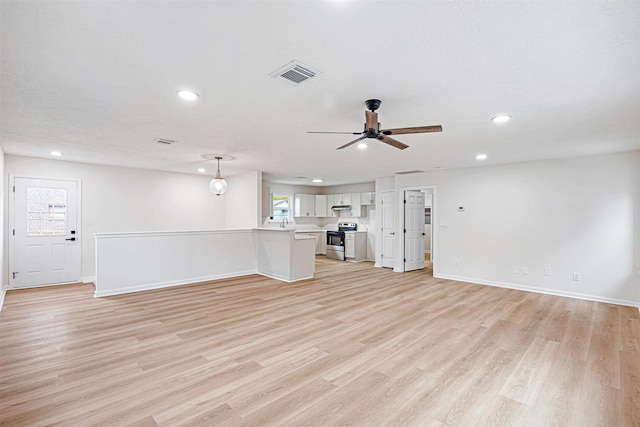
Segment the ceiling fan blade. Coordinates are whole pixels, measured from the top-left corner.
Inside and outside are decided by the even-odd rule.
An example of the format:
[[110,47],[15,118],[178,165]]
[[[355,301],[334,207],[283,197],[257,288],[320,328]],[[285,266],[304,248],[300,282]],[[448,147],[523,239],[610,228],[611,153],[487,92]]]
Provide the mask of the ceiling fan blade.
[[359,141],[360,141],[366,138],[366,135],[365,135],[358,138],[342,146],[337,148],[339,151],[339,149],[343,149],[352,145]]
[[396,148],[403,150],[409,147],[409,146],[398,141],[390,137],[383,135],[379,135],[378,139],[385,143],[390,145]]
[[368,111],[365,111],[366,123],[366,128],[368,129],[372,129],[377,132],[378,130],[378,117],[377,113]]
[[443,127],[439,125],[435,125],[433,126],[427,126],[413,127],[401,128],[382,130],[380,132],[385,135],[409,134],[414,133],[440,132],[441,132]]
[[363,133],[361,132],[332,132],[314,131],[307,131],[307,133],[318,134],[345,134],[356,135],[360,135]]

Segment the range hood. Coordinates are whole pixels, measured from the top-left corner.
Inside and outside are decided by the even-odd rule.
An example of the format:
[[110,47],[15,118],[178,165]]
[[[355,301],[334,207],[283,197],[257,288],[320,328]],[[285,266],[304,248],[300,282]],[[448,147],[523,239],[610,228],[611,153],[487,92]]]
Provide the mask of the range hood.
[[335,205],[330,208],[335,211],[350,210],[351,208],[351,206],[349,205]]

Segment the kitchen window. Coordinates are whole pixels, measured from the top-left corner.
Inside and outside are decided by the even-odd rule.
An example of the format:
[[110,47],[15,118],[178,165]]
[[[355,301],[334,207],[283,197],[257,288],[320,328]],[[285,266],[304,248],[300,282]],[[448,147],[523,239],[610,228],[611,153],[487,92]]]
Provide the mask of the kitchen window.
[[290,198],[288,195],[282,195],[274,194],[272,199],[273,207],[273,212],[272,221],[276,222],[280,222],[284,219],[290,220],[290,205],[291,207]]

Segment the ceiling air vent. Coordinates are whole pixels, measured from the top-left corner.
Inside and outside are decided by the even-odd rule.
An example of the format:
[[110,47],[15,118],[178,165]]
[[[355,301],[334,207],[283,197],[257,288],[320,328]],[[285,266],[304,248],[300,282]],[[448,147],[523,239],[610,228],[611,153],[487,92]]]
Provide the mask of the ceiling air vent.
[[406,175],[411,174],[424,173],[424,171],[420,170],[410,170],[408,171],[397,172],[394,174],[401,175]]
[[318,72],[299,62],[294,60],[275,71],[269,74],[272,77],[293,85],[297,85],[305,81],[314,77]]
[[177,142],[176,140],[172,140],[163,138],[156,138],[152,141],[160,144],[171,145]]

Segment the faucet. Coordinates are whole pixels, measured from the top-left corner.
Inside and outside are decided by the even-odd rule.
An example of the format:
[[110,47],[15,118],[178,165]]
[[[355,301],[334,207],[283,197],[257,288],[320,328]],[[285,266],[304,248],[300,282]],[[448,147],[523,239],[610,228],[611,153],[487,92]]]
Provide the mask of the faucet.
[[288,226],[289,222],[287,218],[283,218],[281,223],[280,226],[281,228],[285,228],[285,220]]

